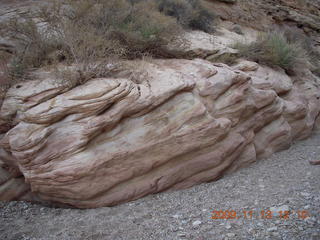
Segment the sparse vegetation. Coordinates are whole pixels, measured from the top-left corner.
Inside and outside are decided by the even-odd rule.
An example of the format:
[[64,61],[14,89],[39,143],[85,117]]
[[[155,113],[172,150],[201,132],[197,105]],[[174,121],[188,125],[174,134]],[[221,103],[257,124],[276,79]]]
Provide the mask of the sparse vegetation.
[[9,84],[9,68],[8,68],[6,60],[10,55],[4,52],[0,52],[0,84],[1,86],[5,86],[5,85]]
[[4,52],[0,52],[0,102],[3,97],[4,97],[5,91],[10,85],[9,71],[6,60],[9,56]]
[[233,47],[239,50],[239,55],[243,57],[262,64],[268,65],[273,67],[278,66],[288,71],[294,69],[295,66],[302,64],[304,64],[308,56],[304,50],[299,43],[293,43],[289,42],[285,35],[279,32],[270,32],[265,34],[261,34],[256,41],[248,44],[242,43],[238,43]]
[[10,63],[10,78],[21,79],[29,69],[56,64],[63,61],[69,64],[75,63],[77,74],[80,78],[78,83],[82,83],[93,77],[101,77],[107,75],[110,69],[109,65],[115,66],[120,59],[135,59],[146,55],[155,56],[164,56],[165,54],[163,46],[167,44],[185,28],[200,29],[208,32],[212,32],[212,25],[213,15],[201,5],[201,1],[193,0],[79,0],[65,0],[63,1],[55,1],[51,4],[28,16],[18,16],[1,26],[2,33],[15,40],[17,48]]
[[308,57],[308,59],[311,65],[311,71],[315,74],[319,76],[320,76],[320,54],[319,50],[315,49],[314,45],[311,39],[304,34],[305,33],[298,30],[290,29],[289,28],[284,31],[284,34],[289,42],[295,44],[299,44],[305,51]]
[[175,17],[180,24],[186,28],[190,28],[196,30],[201,30],[209,33],[214,31],[214,27],[213,22],[214,24],[215,15],[209,10],[204,7],[201,0],[160,0],[158,4],[160,11],[169,16]]

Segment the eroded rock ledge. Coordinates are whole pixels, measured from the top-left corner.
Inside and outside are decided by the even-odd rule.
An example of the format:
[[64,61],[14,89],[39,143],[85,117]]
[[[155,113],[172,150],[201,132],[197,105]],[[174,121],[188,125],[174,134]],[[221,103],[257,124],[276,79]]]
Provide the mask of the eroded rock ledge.
[[[288,148],[295,139],[303,139],[310,135],[320,111],[320,80],[307,70],[294,77],[290,77],[280,70],[274,70],[245,60],[232,68],[222,64],[213,64],[204,60],[172,60],[157,60],[143,64],[145,76],[140,83],[135,83],[124,77],[108,79],[95,79],[70,90],[55,86],[50,78],[40,82],[36,81],[23,83],[10,89],[1,109],[0,115],[2,131],[10,130],[2,136],[0,156],[6,169],[1,168],[0,177],[8,173],[8,169],[16,174],[0,182],[0,198],[8,200],[13,199],[40,199],[51,202],[57,202],[81,208],[90,208],[114,205],[142,197],[146,195],[171,189],[176,190],[217,179],[226,174],[282,149]],[[3,186],[16,177],[23,174],[26,182],[24,191],[8,196]],[[13,122],[15,127],[8,129],[8,122]]]

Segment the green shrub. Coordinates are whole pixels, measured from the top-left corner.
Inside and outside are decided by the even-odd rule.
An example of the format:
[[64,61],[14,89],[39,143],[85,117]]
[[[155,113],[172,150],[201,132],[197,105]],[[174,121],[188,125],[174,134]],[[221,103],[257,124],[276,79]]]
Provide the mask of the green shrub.
[[307,57],[306,53],[299,44],[295,43],[290,43],[284,35],[284,34],[277,32],[269,32],[258,37],[256,41],[249,44],[241,43],[235,44],[234,48],[238,49],[239,55],[250,60],[255,61],[259,63],[271,66],[278,66],[286,70],[292,70],[296,66],[304,63]]

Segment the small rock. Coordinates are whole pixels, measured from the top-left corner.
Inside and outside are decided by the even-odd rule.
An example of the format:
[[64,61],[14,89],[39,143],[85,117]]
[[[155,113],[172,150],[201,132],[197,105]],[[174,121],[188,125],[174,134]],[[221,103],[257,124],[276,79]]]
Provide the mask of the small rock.
[[186,237],[186,233],[178,233],[178,237]]
[[257,226],[262,227],[264,226],[264,224],[260,222],[259,223],[258,221]]
[[281,235],[277,232],[272,232],[271,234],[274,236],[278,236]]
[[311,196],[311,194],[306,192],[302,192],[300,193],[301,195],[302,196],[307,199],[309,199]]
[[313,160],[309,161],[310,164],[313,165],[320,165],[320,160]]
[[196,221],[195,221],[191,224],[195,227],[197,227],[202,224],[202,222],[198,220]]
[[229,230],[230,229],[233,227],[229,224],[228,224],[224,227]]
[[230,238],[234,238],[236,235],[237,234],[231,233],[227,233],[226,236]]
[[267,229],[268,232],[272,232],[277,231],[278,228],[275,226]]
[[178,219],[180,216],[176,214],[177,215],[173,215],[172,217]]

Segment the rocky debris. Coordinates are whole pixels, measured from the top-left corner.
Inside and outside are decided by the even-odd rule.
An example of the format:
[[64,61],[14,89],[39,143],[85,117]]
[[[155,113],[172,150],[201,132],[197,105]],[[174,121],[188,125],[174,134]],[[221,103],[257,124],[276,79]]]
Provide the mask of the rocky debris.
[[143,65],[147,77],[136,84],[125,77],[94,79],[69,91],[52,86],[55,79],[47,78],[41,83],[37,81],[26,82],[10,90],[0,112],[0,119],[5,122],[9,117],[18,124],[5,134],[1,141],[2,150],[7,156],[5,161],[21,171],[35,196],[47,201],[63,203],[82,208],[91,208],[105,206],[111,206],[170,189],[174,190],[186,188],[201,183],[215,180],[253,162],[258,158],[270,156],[274,152],[290,147],[293,140],[305,138],[311,134],[315,121],[320,111],[319,88],[319,79],[306,70],[300,77],[291,78],[282,71],[276,70],[245,61],[231,68],[224,64],[213,64],[204,60],[154,60]]

